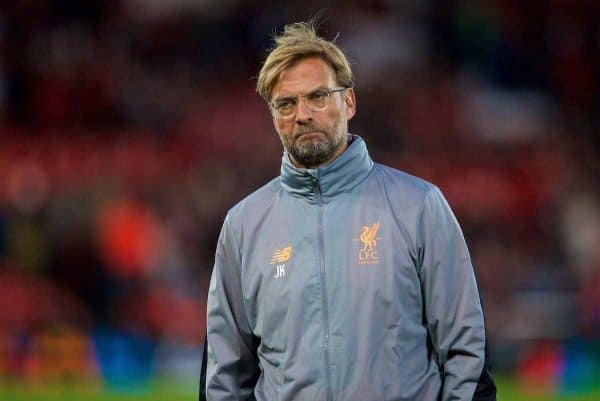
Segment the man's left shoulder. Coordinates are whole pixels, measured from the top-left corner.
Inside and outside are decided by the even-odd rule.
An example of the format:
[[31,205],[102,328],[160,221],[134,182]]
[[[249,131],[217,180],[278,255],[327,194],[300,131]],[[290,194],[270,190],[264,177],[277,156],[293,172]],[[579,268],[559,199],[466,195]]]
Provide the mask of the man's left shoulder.
[[377,178],[383,185],[389,194],[395,194],[399,196],[412,198],[415,201],[422,201],[430,191],[438,189],[435,185],[421,178],[389,166],[378,163],[374,163],[374,172]]

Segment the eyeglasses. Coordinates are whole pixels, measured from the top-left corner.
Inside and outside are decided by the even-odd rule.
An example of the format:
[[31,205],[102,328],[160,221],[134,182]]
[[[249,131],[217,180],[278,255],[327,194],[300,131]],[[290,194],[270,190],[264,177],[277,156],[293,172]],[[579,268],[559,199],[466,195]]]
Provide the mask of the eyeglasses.
[[318,112],[327,109],[330,103],[330,98],[332,93],[344,91],[348,87],[333,87],[335,88],[319,89],[304,95],[302,94],[297,96],[283,97],[277,98],[272,101],[270,105],[276,117],[285,118],[293,116],[296,112],[298,104],[298,97],[303,98],[306,105],[311,111]]

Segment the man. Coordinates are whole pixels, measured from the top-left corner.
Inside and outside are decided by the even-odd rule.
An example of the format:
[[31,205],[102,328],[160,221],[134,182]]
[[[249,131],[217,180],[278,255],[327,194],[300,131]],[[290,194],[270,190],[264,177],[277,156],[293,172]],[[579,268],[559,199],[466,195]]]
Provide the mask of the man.
[[373,163],[362,138],[348,134],[347,125],[357,110],[352,74],[345,56],[335,44],[319,37],[309,23],[287,25],[260,71],[257,90],[271,108],[274,125],[285,149],[280,175],[228,211],[220,236],[208,295],[206,357],[201,383],[201,399],[277,401],[495,400],[495,387],[488,370],[484,318],[469,254],[459,225],[439,190],[430,183],[385,166]]

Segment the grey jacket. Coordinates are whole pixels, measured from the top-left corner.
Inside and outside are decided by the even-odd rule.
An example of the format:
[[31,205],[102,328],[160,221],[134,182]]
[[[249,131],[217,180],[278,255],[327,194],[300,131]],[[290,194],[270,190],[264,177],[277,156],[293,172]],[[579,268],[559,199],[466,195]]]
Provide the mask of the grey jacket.
[[413,176],[372,162],[363,139],[349,135],[350,146],[340,157],[324,167],[312,170],[295,168],[284,153],[280,176],[250,195],[229,211],[219,238],[207,305],[207,351],[200,398],[211,401],[234,400],[285,401],[376,401],[495,400],[495,388],[486,363],[486,339],[482,307],[470,258],[459,224],[437,187]]

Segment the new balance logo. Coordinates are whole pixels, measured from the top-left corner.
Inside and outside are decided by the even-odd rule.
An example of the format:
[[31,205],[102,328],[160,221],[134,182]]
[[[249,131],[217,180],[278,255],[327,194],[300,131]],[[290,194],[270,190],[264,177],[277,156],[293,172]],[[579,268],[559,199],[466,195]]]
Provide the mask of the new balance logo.
[[290,246],[279,249],[278,249],[273,252],[270,264],[282,263],[287,261],[290,259],[292,252],[292,248],[293,247]]
[[276,269],[275,278],[281,278],[285,277],[286,270],[286,266],[285,262],[289,260],[292,254],[292,247],[288,246],[274,251],[271,258],[270,265],[276,265]]

